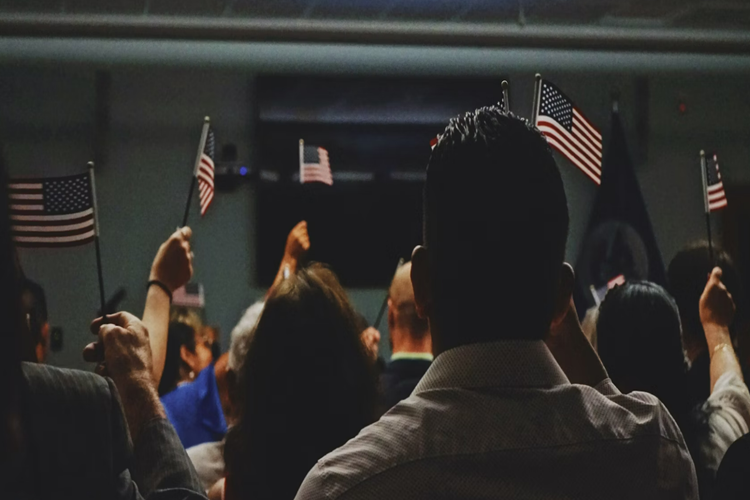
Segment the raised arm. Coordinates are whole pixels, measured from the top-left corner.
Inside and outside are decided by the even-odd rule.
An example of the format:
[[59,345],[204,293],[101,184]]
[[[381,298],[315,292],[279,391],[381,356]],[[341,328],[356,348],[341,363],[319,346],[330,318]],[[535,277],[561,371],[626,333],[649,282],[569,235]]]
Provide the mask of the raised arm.
[[165,362],[171,299],[171,294],[189,281],[193,274],[192,257],[190,246],[190,239],[193,233],[189,227],[184,227],[174,232],[160,247],[154,259],[149,277],[149,286],[142,320],[149,332],[149,337],[153,361],[153,377],[157,387],[161,377]]
[[[186,500],[203,498],[201,484],[175,431],[167,420],[152,379],[152,359],[148,330],[138,318],[124,311],[106,317],[106,321],[99,317],[92,325],[92,331],[98,335],[101,349],[86,348],[85,359],[99,361],[102,354],[107,366],[107,371],[119,396],[133,443],[133,458],[129,466],[129,473],[120,474],[116,481],[117,498],[140,499],[144,497],[151,500],[164,499]],[[137,488],[133,488],[132,481],[137,484]]]
[[732,296],[721,281],[722,269],[716,266],[711,273],[699,303],[700,318],[706,338],[710,357],[710,366],[711,388],[712,393],[719,378],[727,372],[733,372],[741,380],[743,379],[742,372],[733,347],[729,331],[729,326],[734,318],[735,306]]
[[301,221],[291,230],[288,236],[284,254],[278,271],[273,284],[269,291],[276,287],[279,283],[285,279],[285,273],[291,274],[295,273],[300,262],[310,248],[310,241],[307,229],[307,225],[306,221]]

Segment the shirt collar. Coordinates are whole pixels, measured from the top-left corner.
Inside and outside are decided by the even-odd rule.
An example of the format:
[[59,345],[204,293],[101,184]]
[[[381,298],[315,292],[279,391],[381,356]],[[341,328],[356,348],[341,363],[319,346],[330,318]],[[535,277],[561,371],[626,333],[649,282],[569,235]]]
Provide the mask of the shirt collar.
[[543,341],[514,341],[469,344],[448,350],[437,356],[415,389],[414,393],[443,388],[485,388],[494,387],[517,388],[549,388],[570,383],[566,376]]
[[404,360],[416,360],[433,361],[434,357],[432,353],[422,352],[398,352],[391,355],[391,361]]

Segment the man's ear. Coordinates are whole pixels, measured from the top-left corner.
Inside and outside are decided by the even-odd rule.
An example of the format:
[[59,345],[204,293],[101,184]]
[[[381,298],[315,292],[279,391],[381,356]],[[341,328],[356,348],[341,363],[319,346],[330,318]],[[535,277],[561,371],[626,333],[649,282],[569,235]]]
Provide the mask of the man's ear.
[[560,271],[559,284],[555,299],[554,310],[551,325],[555,326],[562,321],[568,311],[573,293],[575,282],[575,273],[570,263],[564,262]]
[[393,302],[391,298],[388,298],[387,302],[388,308],[387,320],[389,331],[393,332],[395,324],[395,314]]
[[430,266],[428,250],[422,246],[417,246],[412,253],[411,279],[414,292],[416,311],[420,318],[425,319],[430,315],[433,301],[430,274]]

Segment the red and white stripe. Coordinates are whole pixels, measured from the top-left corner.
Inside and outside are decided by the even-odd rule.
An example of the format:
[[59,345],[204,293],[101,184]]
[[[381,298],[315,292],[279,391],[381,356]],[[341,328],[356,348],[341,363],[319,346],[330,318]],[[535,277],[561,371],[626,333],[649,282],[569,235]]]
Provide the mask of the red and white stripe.
[[325,149],[319,147],[317,150],[319,159],[319,163],[303,163],[300,170],[300,183],[317,182],[321,182],[330,186],[333,184],[333,180],[328,153]]
[[204,152],[201,156],[198,172],[199,191],[201,211],[201,216],[204,216],[214,197],[214,180],[215,168],[213,160],[206,154]]
[[547,138],[549,144],[565,156],[597,184],[601,185],[602,151],[602,135],[573,107],[572,133],[551,117],[542,114],[537,117],[536,124],[539,129]]
[[727,206],[726,194],[723,186],[723,182],[721,180],[717,183],[707,187],[707,195],[709,212],[719,210]]

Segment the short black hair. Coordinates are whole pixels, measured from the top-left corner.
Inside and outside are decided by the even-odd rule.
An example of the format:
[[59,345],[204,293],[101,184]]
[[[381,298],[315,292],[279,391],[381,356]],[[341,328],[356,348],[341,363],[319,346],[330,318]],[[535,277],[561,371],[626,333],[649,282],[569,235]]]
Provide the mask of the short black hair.
[[679,313],[676,302],[662,286],[649,282],[633,281],[614,288],[608,292],[600,307],[597,322],[598,352],[605,367],[614,384],[624,392],[639,391],[651,393],[659,398],[678,422],[682,422],[689,408],[687,393],[686,369],[680,336],[681,328]]
[[741,277],[731,257],[717,245],[713,244],[713,261],[711,257],[707,241],[698,241],[690,244],[675,255],[668,267],[667,277],[669,290],[676,300],[682,320],[683,332],[683,338],[691,341],[697,345],[707,346],[699,314],[699,301],[707,282],[708,276],[713,268],[717,266],[723,270],[722,281],[733,297],[737,310],[733,323],[730,327],[730,331],[734,334],[734,325],[740,324],[746,312],[744,292]]
[[[504,111],[499,106],[490,106],[453,118],[439,138],[429,161],[424,196],[424,243],[430,254],[434,307],[441,330],[453,331],[463,337],[442,341],[452,345],[507,339],[540,339],[549,329],[565,251],[569,223],[567,201],[561,176],[546,140],[537,129],[526,120]],[[495,324],[485,328],[465,329],[466,319],[482,322],[492,318]]]

